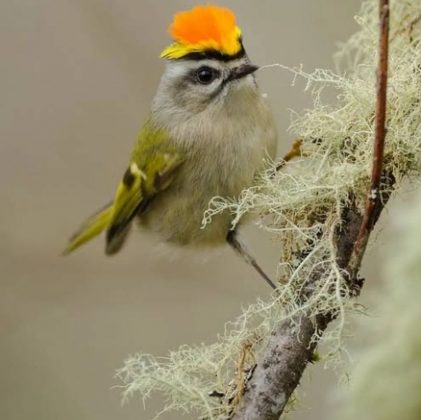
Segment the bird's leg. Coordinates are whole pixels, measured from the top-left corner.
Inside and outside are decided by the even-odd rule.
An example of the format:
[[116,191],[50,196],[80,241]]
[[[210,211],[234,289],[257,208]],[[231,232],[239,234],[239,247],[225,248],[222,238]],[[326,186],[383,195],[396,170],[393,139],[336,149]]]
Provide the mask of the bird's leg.
[[255,259],[247,250],[244,246],[238,239],[235,231],[230,231],[227,236],[227,241],[232,248],[249,264],[254,268],[265,281],[269,284],[272,289],[276,289],[276,285],[274,283],[265,273],[259,265]]

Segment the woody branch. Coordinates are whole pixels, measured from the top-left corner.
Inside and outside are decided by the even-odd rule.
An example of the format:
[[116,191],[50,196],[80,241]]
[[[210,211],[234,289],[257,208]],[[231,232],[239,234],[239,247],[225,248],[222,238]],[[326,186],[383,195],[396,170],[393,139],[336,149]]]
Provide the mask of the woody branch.
[[[317,343],[313,337],[320,337],[331,321],[337,317],[335,313],[321,314],[316,317],[305,314],[296,315],[296,319],[283,322],[273,333],[261,359],[257,363],[245,389],[242,399],[232,419],[237,420],[277,420],[282,414],[289,399],[299,383],[306,366],[312,359]],[[375,120],[375,131],[372,170],[369,189],[367,194],[365,210],[361,212],[352,196],[348,205],[342,211],[342,227],[336,230],[334,241],[337,252],[337,264],[340,269],[347,273],[351,289],[358,295],[363,284],[358,274],[370,235],[389,197],[394,184],[394,176],[383,172],[384,149],[386,132],[386,106],[389,34],[389,0],[379,0],[380,23],[379,58],[377,73],[377,102]],[[315,281],[324,274],[316,274]],[[300,326],[298,333],[296,325]]]

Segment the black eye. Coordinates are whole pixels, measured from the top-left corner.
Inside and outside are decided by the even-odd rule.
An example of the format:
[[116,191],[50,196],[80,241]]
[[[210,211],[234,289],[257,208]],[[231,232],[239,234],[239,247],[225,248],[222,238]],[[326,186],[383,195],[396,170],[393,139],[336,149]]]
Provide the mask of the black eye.
[[205,85],[211,83],[219,76],[219,72],[216,70],[209,67],[204,66],[204,67],[199,68],[196,73],[196,80],[200,83]]

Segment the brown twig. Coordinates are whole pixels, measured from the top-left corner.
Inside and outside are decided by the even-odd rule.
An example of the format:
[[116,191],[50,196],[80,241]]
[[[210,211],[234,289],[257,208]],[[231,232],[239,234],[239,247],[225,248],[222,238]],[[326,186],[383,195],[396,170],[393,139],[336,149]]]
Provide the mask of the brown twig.
[[[284,321],[272,335],[261,359],[257,364],[252,376],[249,380],[241,402],[232,420],[277,420],[283,412],[289,399],[298,385],[306,366],[312,359],[317,342],[314,337],[320,337],[329,323],[336,317],[335,313],[321,314],[315,318],[305,313],[296,316],[293,320]],[[380,0],[380,34],[375,131],[373,165],[365,212],[361,213],[353,197],[342,213],[342,227],[336,231],[334,240],[337,251],[337,263],[339,268],[349,273],[351,285],[357,295],[362,287],[357,276],[370,234],[390,196],[394,181],[393,175],[382,173],[386,130],[385,126],[388,59],[389,7],[388,0]],[[312,281],[316,281],[324,275],[320,271]],[[389,188],[381,189],[382,182]],[[296,331],[299,324],[299,332]]]
[[360,266],[368,241],[371,232],[374,226],[375,220],[375,210],[379,203],[381,197],[380,193],[384,154],[384,150],[386,133],[386,115],[387,93],[389,31],[389,0],[380,0],[380,29],[379,52],[379,58],[377,74],[377,100],[375,122],[375,133],[372,170],[370,185],[367,197],[366,206],[363,221],[359,233],[355,242],[354,249],[350,264],[351,273],[350,271],[351,278],[355,277]]
[[252,352],[253,346],[252,342],[247,341],[247,342],[243,344],[238,363],[237,368],[237,373],[235,381],[235,396],[231,406],[235,407],[238,405],[244,393],[246,386],[246,373],[247,367],[246,369],[247,360],[250,356],[254,362],[254,356]]
[[287,163],[293,159],[293,158],[302,156],[302,146],[303,142],[301,139],[297,139],[295,140],[294,140],[292,145],[290,149],[285,155],[281,161],[276,167],[276,171],[280,171],[286,164]]

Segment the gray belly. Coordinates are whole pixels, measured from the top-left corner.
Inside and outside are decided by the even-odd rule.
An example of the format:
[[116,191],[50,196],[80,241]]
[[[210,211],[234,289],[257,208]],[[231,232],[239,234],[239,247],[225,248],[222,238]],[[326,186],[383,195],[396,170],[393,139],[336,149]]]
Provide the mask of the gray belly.
[[[257,172],[264,169],[266,157],[274,158],[276,151],[276,130],[271,114],[261,99],[254,98],[253,104],[236,103],[226,112],[221,113],[217,119],[205,118],[188,123],[184,126],[177,125],[172,132],[175,146],[181,150],[186,159],[169,188],[154,198],[146,212],[139,217],[139,224],[143,227],[159,234],[163,240],[181,245],[216,245],[225,242],[234,216],[227,211],[214,217],[211,223],[202,229],[202,219],[211,199],[217,196],[228,198],[237,198],[243,189],[252,185]],[[203,133],[212,133],[208,137]]]
[[254,174],[250,172],[246,178],[244,173],[240,177],[231,172],[231,177],[226,177],[221,163],[219,169],[217,162],[200,163],[191,161],[186,163],[169,188],[154,199],[144,214],[139,217],[139,222],[142,227],[157,233],[166,241],[181,245],[197,244],[208,245],[215,245],[224,242],[230,228],[233,215],[226,211],[214,217],[213,222],[202,229],[202,219],[211,199],[216,196],[227,197],[237,197],[243,188],[251,184]]
[[166,241],[181,245],[217,245],[224,242],[231,227],[233,215],[226,211],[215,216],[210,224],[202,228],[202,222],[204,213],[209,206],[210,200],[216,196],[227,198],[237,198],[243,189],[252,185],[257,171],[263,169],[264,162],[268,152],[264,143],[258,142],[258,146],[249,149],[237,150],[228,152],[226,147],[221,150],[207,150],[206,154],[190,152],[189,158],[183,165],[169,188],[154,198],[146,212],[139,217],[139,224],[143,227],[159,234]]

